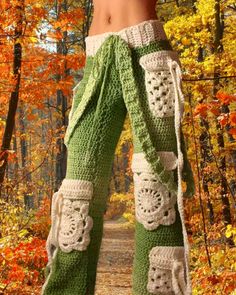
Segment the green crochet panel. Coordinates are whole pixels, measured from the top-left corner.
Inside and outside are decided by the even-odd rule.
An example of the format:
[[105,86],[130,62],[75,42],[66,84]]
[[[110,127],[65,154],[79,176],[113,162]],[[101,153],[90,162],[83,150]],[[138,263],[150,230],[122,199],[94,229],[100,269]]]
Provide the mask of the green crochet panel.
[[[89,204],[89,215],[93,220],[93,226],[90,232],[90,243],[85,251],[73,250],[67,254],[58,247],[50,269],[47,265],[45,276],[48,280],[42,295],[94,295],[96,276],[96,271],[103,230],[103,216],[107,205],[108,191],[115,151],[123,126],[127,111],[130,118],[134,141],[134,153],[144,153],[148,162],[159,179],[171,194],[177,194],[178,187],[177,178],[177,171],[173,174],[165,168],[156,151],[166,151],[173,152],[178,156],[176,136],[175,132],[174,117],[155,117],[148,106],[147,99],[147,94],[144,81],[144,71],[139,62],[140,57],[155,52],[172,49],[169,42],[165,40],[153,42],[145,46],[129,48],[126,42],[118,36],[112,35],[107,38],[94,56],[87,56],[83,78],[73,98],[73,106],[71,110],[69,123],[64,140],[67,150],[67,164],[66,179],[83,180],[91,182],[94,189],[92,199]],[[160,225],[154,230],[146,230],[140,222],[136,221],[135,226],[135,252],[132,279],[132,295],[152,295],[147,289],[149,262],[149,252],[153,247],[162,246],[184,246],[183,231],[177,204],[175,204],[176,217],[175,222],[169,225]],[[181,145],[184,159],[183,174],[187,183],[189,196],[195,193],[191,167],[187,161],[187,153],[182,132],[181,134]]]

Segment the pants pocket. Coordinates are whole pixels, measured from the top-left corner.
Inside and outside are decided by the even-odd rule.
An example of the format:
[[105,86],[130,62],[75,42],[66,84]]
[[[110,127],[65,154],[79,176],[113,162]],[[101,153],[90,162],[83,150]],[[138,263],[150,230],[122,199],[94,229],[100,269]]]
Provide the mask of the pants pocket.
[[171,294],[186,295],[186,282],[185,278],[186,274],[184,266],[184,247],[180,246],[170,247],[172,246],[157,246],[152,248],[149,254],[149,263],[148,280],[147,289],[150,293],[155,294]]
[[179,62],[177,53],[174,51],[163,50],[165,51],[160,51],[154,52],[144,55],[139,59],[139,63],[145,71],[145,83],[149,107],[153,115],[157,117],[163,117],[174,116],[175,110],[175,106],[176,90],[178,85],[176,83],[176,76],[174,72],[176,66]]
[[52,204],[51,217],[52,223],[46,244],[49,260],[52,259],[54,250],[58,247],[65,252],[69,252],[73,250],[78,250],[82,251],[86,249],[90,241],[90,231],[93,226],[93,219],[89,215],[89,206],[93,193],[93,186],[92,182],[82,180],[64,179],[61,186],[58,191],[53,195]]
[[[144,153],[134,153],[132,160],[131,168],[133,172],[134,187],[135,207],[135,216],[138,221],[148,230],[153,230],[157,228],[160,224],[165,225],[169,225],[174,223],[176,219],[175,205],[177,198],[176,194],[169,192],[163,184],[159,180],[156,174],[154,174],[152,169],[150,165],[145,158]],[[158,153],[163,164],[167,170],[174,170],[177,165],[177,158],[173,152],[161,151],[156,153]]]

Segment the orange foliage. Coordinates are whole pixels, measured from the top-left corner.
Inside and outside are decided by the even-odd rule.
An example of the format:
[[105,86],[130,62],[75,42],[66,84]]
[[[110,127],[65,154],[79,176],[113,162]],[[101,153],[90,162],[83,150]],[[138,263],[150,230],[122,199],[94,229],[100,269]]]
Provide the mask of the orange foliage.
[[230,95],[222,91],[218,91],[218,94],[217,92],[216,97],[220,100],[222,104],[227,104],[227,105],[231,103],[236,101],[236,95]]
[[205,118],[209,113],[210,112],[216,116],[220,115],[220,109],[219,111],[220,104],[217,102],[213,101],[209,103],[204,103],[198,104],[195,108],[194,112],[194,116],[200,115],[201,116]]
[[0,258],[0,269],[1,277],[0,275],[1,282],[0,286],[5,290],[6,294],[14,294],[10,292],[17,292],[17,294],[26,294],[27,290],[32,290],[32,286],[34,286],[33,289],[38,288],[41,284],[44,278],[44,274],[43,269],[47,261],[47,256],[45,244],[45,241],[37,238],[38,237],[31,237],[29,240],[19,243],[17,247],[12,248],[8,247],[1,249]]
[[[50,200],[46,197],[41,200],[40,208],[33,213],[33,220],[26,222],[21,220],[20,223],[26,223],[26,226],[19,232],[15,232],[15,246],[9,246],[6,239],[5,244],[3,239],[2,247],[0,253],[0,294],[3,289],[5,294],[20,294],[25,295],[29,292],[37,294],[40,289],[45,278],[44,275],[44,269],[47,262],[48,261],[46,249],[46,238],[49,232],[50,224]],[[14,218],[15,211],[7,210],[9,211],[8,218]],[[24,235],[21,235],[22,231],[24,231]],[[29,235],[33,232],[33,236]],[[15,221],[17,224],[18,220]]]
[[34,221],[32,222],[31,223],[30,227],[33,231],[35,236],[41,239],[46,239],[49,232],[50,227],[51,223],[50,212],[50,199],[47,197],[45,197],[41,202],[39,209],[36,211]]

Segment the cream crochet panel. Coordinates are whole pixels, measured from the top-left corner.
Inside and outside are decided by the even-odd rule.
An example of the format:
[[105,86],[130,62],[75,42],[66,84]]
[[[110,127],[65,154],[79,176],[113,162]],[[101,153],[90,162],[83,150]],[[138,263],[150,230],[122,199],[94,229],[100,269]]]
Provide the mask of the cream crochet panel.
[[[162,51],[158,52],[154,52],[147,55],[142,56],[139,61],[140,65],[144,68],[145,72],[145,82],[148,98],[149,107],[155,117],[163,117],[174,116],[175,112],[175,86],[174,82],[178,76],[175,77],[176,73],[173,72],[173,68],[176,67],[175,60],[179,65],[179,61],[177,53],[173,51]],[[183,109],[180,115],[180,118],[183,113]]]
[[[160,183],[149,167],[146,171],[143,169],[138,170],[135,166],[134,175],[134,180],[136,183],[135,194],[136,206],[136,217],[144,226],[148,230],[156,229],[160,224],[169,225],[175,222],[175,203],[177,199],[178,209],[180,214],[183,231],[184,245],[182,251],[185,258],[185,265],[187,276],[187,280],[186,289],[182,286],[181,290],[177,290],[176,284],[169,286],[174,294],[191,294],[191,283],[189,275],[189,244],[184,219],[183,196],[182,186],[183,154],[181,150],[181,136],[180,131],[184,110],[184,97],[182,91],[181,82],[182,76],[180,64],[177,53],[173,51],[165,50],[155,52],[142,56],[139,61],[145,72],[145,83],[149,107],[154,117],[162,117],[174,116],[175,126],[175,131],[177,142],[177,158],[172,161],[178,165],[173,164],[173,167],[177,167],[178,183],[177,196],[170,192]],[[169,294],[167,289],[158,285],[155,291],[150,283],[148,286],[150,292],[157,295],[162,289]],[[162,162],[166,169],[173,158],[173,154],[167,162],[163,157]],[[150,259],[149,277],[152,269],[151,263],[156,259],[156,254]],[[163,254],[171,248],[154,248],[151,250],[157,249],[161,250]],[[143,158],[144,166],[148,167],[143,156]],[[159,272],[164,271],[160,265]],[[172,251],[178,251],[178,247],[173,247],[177,249]],[[157,264],[161,261],[157,259]],[[185,281],[181,282],[183,286]],[[169,273],[170,279],[171,277],[171,273]],[[174,278],[172,273],[172,280]]]
[[148,283],[147,288],[150,293],[154,294],[158,294],[173,295],[173,294],[180,295],[187,294],[186,284],[185,279],[186,273],[185,275],[186,270],[184,266],[184,248],[180,246],[171,247],[169,246],[157,246],[152,248],[149,254],[149,260],[150,266],[148,274]]
[[[148,230],[152,230],[157,228],[160,224],[167,225],[174,224],[176,216],[174,207],[176,202],[176,195],[168,191],[162,184],[158,179],[154,173],[150,165],[146,160],[143,153],[134,153],[133,155],[131,168],[133,172],[134,184],[135,207],[135,211],[136,219]],[[177,158],[173,152],[167,152],[163,151],[158,153],[164,166],[169,170],[175,169],[177,165]]]
[[93,225],[93,219],[88,215],[89,209],[89,203],[93,195],[93,185],[90,181],[69,179],[63,179],[63,180],[58,192],[54,193],[52,199],[52,207],[51,212],[52,224],[47,241],[46,247],[50,261],[52,258],[54,249],[59,246],[64,252],[71,252],[73,249],[82,251],[86,249],[90,241],[89,233]]

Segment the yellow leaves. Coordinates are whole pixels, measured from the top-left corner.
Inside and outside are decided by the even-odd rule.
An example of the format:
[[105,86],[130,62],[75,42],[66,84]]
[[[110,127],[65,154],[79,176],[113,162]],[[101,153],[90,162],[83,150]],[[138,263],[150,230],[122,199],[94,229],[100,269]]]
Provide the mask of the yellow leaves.
[[215,253],[214,254],[213,260],[215,264],[216,263],[218,265],[223,265],[225,262],[225,251],[221,250],[223,251],[218,251]]
[[236,227],[234,227],[230,224],[228,225],[227,225],[225,233],[225,236],[228,238],[232,237],[234,241],[235,245],[236,243]]
[[2,200],[0,204],[2,209],[0,213],[0,217],[1,231],[2,237],[0,240],[0,244],[8,245],[12,245],[17,238],[18,238],[17,234],[23,235],[26,233],[23,231],[20,233],[21,229],[22,231],[23,220],[24,218],[22,213],[24,210],[23,208],[13,204],[8,203]]
[[127,219],[130,224],[134,224],[135,220],[135,218],[133,214],[129,213],[124,213],[123,216],[126,220]]
[[23,229],[18,232],[18,237],[21,238],[25,236],[29,233],[27,229]]
[[37,183],[40,187],[41,186],[45,183],[40,179],[38,181],[37,179]]
[[124,194],[120,193],[115,193],[111,195],[108,206],[108,210],[106,211],[105,218],[107,219],[112,218],[118,215],[123,215],[123,217],[127,219],[131,224],[134,222],[134,201],[133,194],[129,193]]
[[29,42],[33,43],[37,43],[38,42],[38,38],[36,37],[31,36],[30,38],[29,36],[29,40],[28,38]]
[[[190,260],[192,270],[191,273],[193,288],[193,294],[199,295],[212,294],[220,294],[218,295],[227,294],[231,294],[230,292],[235,289],[235,276],[234,267],[231,265],[234,264],[234,259],[236,252],[234,248],[229,247],[225,247],[225,245],[217,244],[210,246],[210,242],[208,245],[212,265],[211,268],[209,267],[205,249],[203,244],[198,246],[191,249],[191,253]],[[195,239],[193,244],[196,245]]]
[[203,14],[201,20],[202,20],[202,24],[205,26],[207,24],[207,20],[205,16]]
[[22,36],[23,37],[19,37],[15,39],[15,44],[19,44],[24,45],[24,37]]
[[[226,76],[229,75],[235,75],[236,71],[236,64],[235,60],[236,50],[236,37],[234,33],[236,24],[235,15],[228,15],[225,19],[225,24],[226,24],[223,38],[224,46],[224,52],[220,55],[212,54],[213,43],[215,31],[215,9],[214,11],[215,0],[211,0],[207,1],[203,0],[198,0],[196,3],[196,13],[190,14],[190,13],[183,15],[178,15],[178,11],[176,11],[176,16],[165,23],[164,27],[168,37],[171,41],[174,49],[181,53],[181,58],[184,58],[183,63],[185,72],[189,73],[192,77],[203,75],[206,77],[212,77],[216,69]],[[203,57],[201,62],[197,63],[200,46],[203,50],[202,53]],[[225,3],[221,5],[226,5]]]
[[211,41],[211,35],[212,35],[210,31],[208,30],[210,29],[202,28],[200,29],[202,30],[196,30],[198,31],[194,32],[194,35],[190,37],[195,41],[196,45],[198,48],[199,50],[199,45],[204,46],[202,47],[206,47],[206,45],[208,45]]
[[38,2],[37,2],[33,4],[35,5],[34,6],[37,8],[42,8],[42,3]]
[[133,149],[132,142],[132,134],[131,130],[130,119],[128,115],[127,115],[125,119],[124,126],[123,124],[123,129],[120,137],[115,150],[115,154],[119,156],[121,155],[122,157],[122,148],[124,143],[128,141],[129,142],[131,143],[131,146],[129,150],[129,157],[131,156],[132,158],[132,147]]
[[213,18],[214,16],[215,10],[214,12],[215,0],[207,0],[209,1],[202,0],[198,0],[196,5],[197,9],[199,15],[203,15],[206,17],[204,18],[209,18],[209,17]]

